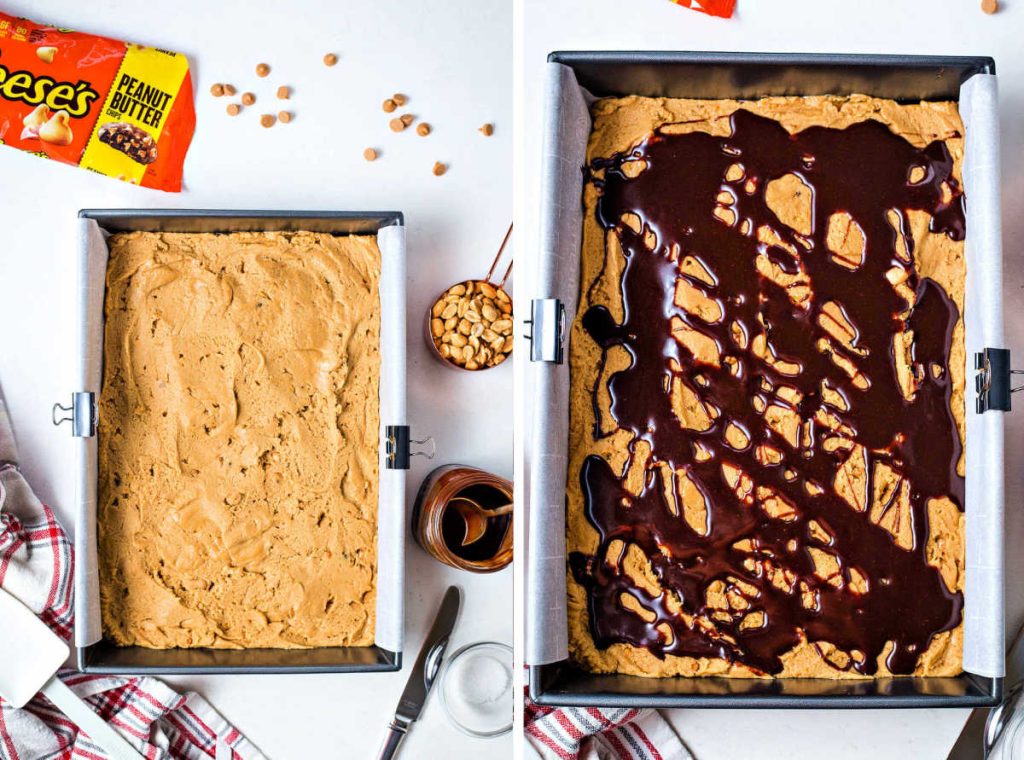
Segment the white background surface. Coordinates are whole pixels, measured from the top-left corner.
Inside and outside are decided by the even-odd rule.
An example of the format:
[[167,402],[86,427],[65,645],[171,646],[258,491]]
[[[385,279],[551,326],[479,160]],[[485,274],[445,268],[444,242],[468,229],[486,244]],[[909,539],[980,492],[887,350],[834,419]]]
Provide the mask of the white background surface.
[[[1007,345],[1024,366],[1024,321],[1019,314],[1024,282],[1024,130],[1024,59],[1020,47],[1024,24],[1024,0],[1005,0],[1001,13],[989,17],[980,12],[978,0],[860,0],[856,3],[816,0],[737,0],[738,14],[731,20],[714,19],[661,0],[525,0],[524,26],[525,104],[523,140],[525,202],[522,215],[525,244],[535,245],[542,127],[543,72],[546,55],[553,50],[629,50],[633,49],[942,54],[973,54],[994,56],[1000,78],[1003,173],[1004,293]],[[668,715],[698,760],[766,759],[944,759],[960,732],[967,710],[882,711],[785,711],[679,710]],[[1024,620],[1024,555],[1014,549],[1024,534],[1021,496],[1024,491],[1024,412],[1018,410],[1007,419],[1007,629],[1014,633]],[[530,297],[532,276],[524,256],[519,282],[521,300]]]
[[[427,354],[420,322],[434,295],[458,279],[484,275],[511,218],[511,7],[507,0],[344,0],[135,2],[131,0],[2,0],[5,12],[188,53],[197,94],[197,133],[186,164],[186,191],[178,196],[140,189],[8,149],[0,151],[0,382],[10,408],[25,476],[70,528],[72,446],[67,426],[55,430],[49,422],[51,404],[71,394],[76,214],[83,207],[163,207],[370,210],[402,210],[407,217],[409,263],[409,420],[414,438],[434,435],[439,453],[432,464],[414,457],[408,485],[409,503],[431,466],[460,461],[511,476],[511,367],[507,364],[480,375],[447,370]],[[452,645],[486,639],[511,642],[511,571],[480,577],[449,569],[429,558],[410,539],[407,554],[406,667],[401,674],[168,678],[178,687],[197,689],[271,758],[373,758],[440,597],[449,582],[463,585],[466,605]],[[487,741],[466,738],[448,723],[435,693],[403,747],[404,758],[510,757],[511,737]],[[410,95],[408,110],[433,124],[433,135],[391,134],[379,103],[397,90]],[[258,94],[258,104],[233,120],[223,113],[228,101],[207,94],[213,82],[229,82]],[[273,95],[280,84],[292,85],[295,122],[264,130],[257,115],[281,109]],[[272,76],[259,81],[252,70],[260,61],[272,64]],[[367,145],[378,148],[382,158],[370,165],[360,156]],[[496,123],[495,136],[486,139],[475,131],[486,120]],[[450,164],[449,173],[439,179],[430,173],[436,159]],[[332,50],[341,56],[336,68],[324,68],[321,57]]]

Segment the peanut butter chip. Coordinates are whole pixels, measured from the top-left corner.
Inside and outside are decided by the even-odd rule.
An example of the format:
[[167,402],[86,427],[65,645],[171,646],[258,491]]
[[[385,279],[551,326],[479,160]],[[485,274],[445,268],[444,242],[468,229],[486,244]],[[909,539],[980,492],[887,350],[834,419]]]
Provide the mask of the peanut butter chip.
[[395,111],[397,107],[396,103],[393,99],[389,99],[384,100],[382,106],[382,110],[387,113],[390,113]]
[[293,118],[293,114],[287,111],[279,111],[277,119],[282,123],[286,124],[291,122]]
[[233,85],[229,84],[224,84],[223,89],[224,95],[230,96],[234,96],[237,91]]
[[993,14],[997,12],[999,8],[998,0],[982,0],[981,9],[987,14]]
[[269,75],[271,69],[269,65],[265,63],[261,63],[256,66],[256,72],[257,76],[263,78]]
[[431,132],[431,127],[428,123],[424,122],[418,125],[416,131],[421,136],[428,136]]
[[225,93],[224,88],[222,84],[216,83],[211,86],[210,91],[212,96],[217,97],[222,97]]
[[242,93],[241,99],[242,103],[247,106],[253,105],[256,101],[256,98],[254,94],[250,92]]
[[411,125],[414,122],[415,118],[412,114],[404,114],[399,117],[403,124],[407,127]]
[[373,148],[368,147],[364,150],[363,155],[364,159],[371,162],[376,160],[378,156],[377,151]]
[[272,114],[265,114],[260,117],[260,123],[262,127],[268,128],[272,127],[276,122],[276,117]]
[[396,93],[392,96],[392,100],[399,106],[404,106],[408,101],[408,97],[405,95],[400,93]]
[[277,98],[279,99],[286,100],[290,99],[291,91],[288,86],[280,86],[277,90]]
[[326,66],[331,67],[337,64],[338,60],[338,56],[333,53],[328,53],[323,57],[323,62]]
[[400,132],[404,130],[407,126],[402,119],[398,118],[394,118],[389,121],[389,126],[392,131],[396,132]]
[[447,166],[440,162],[435,162],[434,166],[432,171],[435,176],[441,176],[445,174],[447,170]]
[[239,114],[241,110],[241,106],[237,103],[233,103],[228,105],[226,110],[229,116],[235,116]]
[[486,123],[480,127],[478,131],[483,135],[488,137],[494,134],[494,129],[493,124],[489,123]]

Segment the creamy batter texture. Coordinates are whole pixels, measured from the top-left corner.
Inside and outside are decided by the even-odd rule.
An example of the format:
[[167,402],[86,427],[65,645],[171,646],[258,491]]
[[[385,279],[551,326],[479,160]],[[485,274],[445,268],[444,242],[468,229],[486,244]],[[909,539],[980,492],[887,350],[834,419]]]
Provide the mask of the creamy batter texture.
[[[936,622],[924,646],[909,645],[898,653],[914,675],[949,675],[961,672],[964,527],[962,496],[964,421],[964,238],[935,228],[938,220],[922,209],[877,209],[891,224],[891,235],[873,255],[891,256],[894,270],[862,287],[898,295],[906,310],[894,315],[891,342],[867,346],[851,315],[864,304],[821,303],[810,269],[840,279],[867,269],[864,230],[846,214],[824,217],[798,171],[779,177],[752,177],[759,156],[728,155],[708,201],[716,223],[751,241],[750,277],[759,279],[763,321],[729,325],[730,316],[748,307],[730,300],[704,252],[666,243],[638,205],[613,220],[598,218],[607,172],[617,171],[616,192],[626,197],[630,179],[664,169],[673,135],[734,136],[735,123],[764,130],[763,116],[793,135],[815,127],[843,129],[873,120],[921,151],[945,145],[952,171],[933,199],[938,208],[955,205],[963,157],[963,128],[955,103],[904,104],[861,96],[845,97],[777,97],[754,101],[622,98],[597,101],[587,156],[580,301],[570,335],[570,428],[567,506],[569,640],[571,657],[589,671],[655,676],[697,676],[858,678],[888,675],[895,642],[889,640],[871,660],[851,644],[807,635],[832,599],[854,611],[858,595],[899,593],[901,578],[866,573],[873,561],[837,525],[848,525],[854,512],[875,541],[884,536],[899,561],[918,562],[932,595],[949,603],[953,623]],[[894,428],[891,446],[870,448],[852,428],[851,415],[884,383],[908,401],[945,394],[952,455],[950,493],[933,494],[915,511],[912,498],[922,487],[902,474],[900,430]],[[774,351],[770,321],[787,312],[817,314],[806,331],[809,350],[833,361],[812,397],[795,389],[808,383],[799,364]],[[635,256],[662,256],[670,278],[648,290],[650,300],[675,313],[670,326],[640,322],[628,312],[627,293],[639,299]],[[683,435],[685,452],[657,450],[660,421],[622,423],[628,392],[663,400]],[[928,292],[928,304],[951,304],[950,335],[927,337],[908,328],[916,300],[935,284],[942,293]],[[791,615],[803,607],[807,624],[793,627],[790,645],[779,657],[759,651],[758,631],[769,631],[768,608]],[[641,388],[635,365],[643,335],[659,329],[667,342],[658,380]],[[731,423],[709,399],[734,395],[747,382],[749,404],[761,417],[755,427]],[[734,493],[734,504],[711,506],[708,495],[712,470]],[[806,464],[823,456],[838,464],[831,482],[815,482]],[[892,361],[893,375],[869,377],[861,371],[880,356]],[[677,557],[669,533],[685,537],[702,550]],[[757,523],[770,527],[771,536],[722,528],[717,519],[731,526]],[[921,358],[945,337],[948,360],[924,362]],[[815,499],[829,499],[837,515],[831,528],[827,512],[810,510]],[[690,651],[706,644],[707,655],[671,653],[684,634]],[[671,215],[670,200],[654,199],[661,224]],[[908,166],[907,186],[934,180]],[[713,386],[711,378],[732,374],[728,391]],[[692,177],[680,175],[677,187],[682,192]],[[804,167],[813,177],[815,157],[809,156]],[[754,228],[751,216],[770,220]]]
[[135,232],[111,236],[105,307],[104,375],[99,406],[99,566],[104,634],[117,644],[148,647],[285,648],[371,645],[374,639],[380,359],[380,253],[374,236],[334,236],[310,232],[205,234]]

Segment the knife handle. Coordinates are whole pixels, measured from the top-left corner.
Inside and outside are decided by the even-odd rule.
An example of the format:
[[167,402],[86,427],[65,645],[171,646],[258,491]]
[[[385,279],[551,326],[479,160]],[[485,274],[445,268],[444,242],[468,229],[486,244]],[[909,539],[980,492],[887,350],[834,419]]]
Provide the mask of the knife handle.
[[392,760],[396,755],[401,744],[408,732],[408,726],[401,724],[396,719],[389,724],[387,733],[378,756],[378,760]]

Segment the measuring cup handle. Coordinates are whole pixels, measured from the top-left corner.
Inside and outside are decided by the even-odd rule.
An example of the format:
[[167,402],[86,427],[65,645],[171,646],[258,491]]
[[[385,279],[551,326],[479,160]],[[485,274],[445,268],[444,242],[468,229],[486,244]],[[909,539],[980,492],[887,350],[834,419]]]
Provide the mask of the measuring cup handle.
[[511,256],[510,256],[508,265],[500,281],[496,282],[493,281],[494,274],[500,262],[509,242],[513,228],[513,224],[510,225],[488,272],[483,280],[500,288],[503,287],[511,272],[513,263]]

